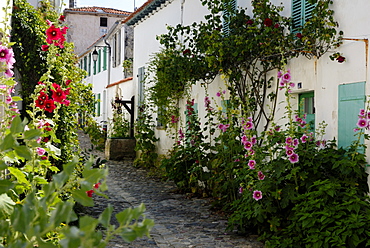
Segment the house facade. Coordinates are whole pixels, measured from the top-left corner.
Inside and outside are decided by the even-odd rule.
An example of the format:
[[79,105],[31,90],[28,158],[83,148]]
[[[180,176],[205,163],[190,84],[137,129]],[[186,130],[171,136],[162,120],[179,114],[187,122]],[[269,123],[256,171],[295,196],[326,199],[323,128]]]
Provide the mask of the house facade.
[[[368,40],[370,35],[369,28],[366,24],[369,20],[366,10],[370,8],[370,2],[363,0],[353,2],[343,1],[335,1],[332,7],[335,19],[339,24],[338,30],[344,31],[343,43],[337,50],[330,51],[319,59],[301,57],[290,60],[287,65],[291,72],[292,82],[296,83],[291,93],[295,98],[292,104],[294,109],[300,109],[299,99],[304,102],[304,110],[314,128],[318,128],[320,123],[325,122],[327,127],[323,138],[327,140],[336,139],[339,147],[347,147],[354,138],[354,129],[357,123],[359,110],[365,107],[365,100],[370,91],[368,80],[369,71],[368,60],[369,55]],[[148,75],[147,68],[151,56],[155,53],[160,51],[161,47],[155,36],[167,33],[167,26],[175,26],[179,24],[188,25],[194,22],[202,21],[208,10],[197,0],[149,0],[125,20],[126,24],[134,27],[134,51],[133,78],[136,89],[137,102],[143,96],[141,80]],[[278,6],[282,1],[284,8],[282,14],[288,17],[299,15],[298,21],[304,20],[306,1],[299,0],[288,0],[278,1],[274,0],[270,2]],[[198,107],[198,113],[201,118],[205,113],[203,100],[205,96],[204,89],[198,84],[193,86],[191,95]],[[172,147],[173,141],[167,136],[163,128],[157,128],[156,135],[161,139],[158,143],[158,152],[165,154]],[[213,97],[220,88],[226,88],[222,78],[216,78],[208,88],[209,95]],[[347,58],[343,64],[331,60],[328,56],[334,52],[338,52]],[[276,120],[277,124],[285,114],[284,103],[280,103],[277,109]],[[238,0],[237,5],[247,9],[247,14],[252,14],[250,1],[244,1]],[[185,112],[185,98],[179,105],[181,114]],[[283,96],[279,96],[278,102],[284,101]],[[349,10],[357,15],[349,15]]]
[[114,26],[116,22],[122,20],[128,16],[130,12],[118,10],[110,8],[96,7],[81,7],[77,8],[68,8],[63,11],[66,21],[66,23],[69,28],[67,35],[67,42],[73,42],[75,46],[75,53],[79,54],[85,51],[94,41],[98,40],[101,36],[105,34]]
[[[135,91],[132,78],[132,68],[125,69],[123,66],[124,61],[131,63],[133,54],[133,28],[123,24],[121,20],[117,20],[108,31],[108,32],[87,47],[83,52],[78,55],[80,68],[86,70],[88,74],[85,79],[85,83],[92,84],[95,97],[98,102],[95,107],[96,117],[96,121],[102,126],[109,125],[112,119],[112,104],[116,99],[125,100],[130,99],[135,95]],[[128,113],[123,112],[124,115]]]

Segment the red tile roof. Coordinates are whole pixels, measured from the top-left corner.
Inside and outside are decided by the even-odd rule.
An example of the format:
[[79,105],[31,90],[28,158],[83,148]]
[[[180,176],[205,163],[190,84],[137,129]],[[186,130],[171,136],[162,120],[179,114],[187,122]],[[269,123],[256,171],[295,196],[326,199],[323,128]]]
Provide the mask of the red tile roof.
[[128,16],[133,12],[119,10],[111,8],[98,7],[94,6],[92,7],[86,7],[68,8],[64,10],[67,12],[87,12],[107,14],[116,14]]

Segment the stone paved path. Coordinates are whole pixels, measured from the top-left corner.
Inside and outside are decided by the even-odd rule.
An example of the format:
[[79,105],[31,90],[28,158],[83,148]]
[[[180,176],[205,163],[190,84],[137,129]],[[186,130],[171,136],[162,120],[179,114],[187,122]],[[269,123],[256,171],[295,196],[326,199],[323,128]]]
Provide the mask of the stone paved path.
[[[109,197],[108,200],[101,197],[94,196],[95,206],[88,209],[89,215],[98,216],[109,203],[113,205],[116,213],[128,207],[135,207],[142,203],[146,206],[146,216],[154,220],[155,225],[151,232],[151,237],[138,239],[129,244],[118,238],[111,241],[108,247],[114,248],[123,247],[163,248],[172,247],[176,248],[195,247],[202,248],[225,247],[248,248],[258,248],[263,246],[260,242],[256,241],[256,237],[247,237],[225,232],[226,220],[221,216],[216,215],[209,211],[209,202],[205,199],[192,198],[188,200],[185,195],[174,193],[176,188],[174,184],[170,182],[164,182],[148,177],[146,171],[132,166],[132,160],[127,160],[123,161],[109,161],[105,164],[109,167],[108,185],[109,189],[106,193]],[[81,147],[89,146],[89,141],[87,135],[80,133],[80,137]],[[103,157],[103,153],[94,151],[95,155]]]

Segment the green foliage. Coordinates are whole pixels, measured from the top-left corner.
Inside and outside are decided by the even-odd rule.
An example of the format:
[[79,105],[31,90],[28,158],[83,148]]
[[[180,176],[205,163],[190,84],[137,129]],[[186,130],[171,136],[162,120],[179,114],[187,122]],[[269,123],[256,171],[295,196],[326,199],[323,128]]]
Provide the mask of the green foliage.
[[158,154],[156,152],[156,148],[155,144],[159,139],[155,137],[154,126],[152,116],[149,112],[152,106],[148,105],[142,104],[139,108],[138,118],[136,122],[136,131],[135,135],[136,143],[135,151],[139,151],[140,152],[139,156],[135,159],[134,164],[138,166],[149,167],[155,167],[157,163]]
[[91,117],[90,117],[88,118],[87,118],[86,122],[83,127],[83,130],[89,135],[91,142],[95,147],[96,149],[100,150],[104,150],[105,146],[105,142],[107,134],[105,129],[104,131],[101,126],[99,126],[95,120]]
[[[106,179],[107,169],[95,168],[93,159],[85,161],[78,157],[79,153],[75,130],[76,126],[76,115],[82,100],[86,100],[86,96],[91,96],[91,89],[80,82],[83,73],[75,68],[71,44],[56,43],[50,44],[49,52],[46,57],[47,65],[46,71],[41,78],[41,83],[36,86],[36,93],[31,94],[32,103],[28,110],[29,119],[21,118],[15,102],[20,101],[20,97],[12,96],[16,83],[8,71],[12,68],[13,60],[10,44],[5,36],[1,40],[2,49],[10,54],[10,58],[0,63],[0,86],[2,117],[0,128],[0,246],[5,247],[105,247],[112,237],[118,235],[128,242],[148,234],[153,225],[153,221],[145,218],[144,213],[145,209],[144,205],[126,211],[115,216],[119,223],[117,227],[109,224],[113,207],[109,206],[96,220],[86,215],[78,220],[78,227],[71,224],[78,219],[73,209],[76,202],[86,206],[95,205],[90,195],[94,193],[104,196],[103,191],[107,190]],[[47,109],[41,97],[50,98],[50,104]],[[99,223],[105,228],[102,232],[95,230]],[[82,110],[89,111],[88,107],[81,106]],[[46,19],[54,16],[46,14]],[[6,33],[7,28],[0,33]]]
[[112,102],[113,113],[113,117],[110,121],[109,119],[108,132],[108,136],[112,138],[119,138],[130,137],[130,123],[125,116],[122,110],[123,106],[120,104],[113,101]]

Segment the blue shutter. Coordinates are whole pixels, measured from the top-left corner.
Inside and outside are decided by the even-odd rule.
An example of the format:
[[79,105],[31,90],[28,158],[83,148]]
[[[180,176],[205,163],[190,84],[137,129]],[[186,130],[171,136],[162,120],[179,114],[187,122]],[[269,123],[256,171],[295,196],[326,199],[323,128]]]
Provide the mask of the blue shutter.
[[291,15],[292,23],[292,32],[298,32],[303,26],[306,22],[308,20],[312,17],[312,12],[316,5],[314,4],[309,3],[309,0],[292,0],[292,17]]
[[230,15],[228,6],[230,6],[234,13],[237,7],[237,1],[235,0],[231,0],[228,2],[224,3],[223,20],[223,32],[225,36],[229,36],[230,32],[229,22],[231,15]]
[[[338,108],[338,147],[347,147],[355,140],[354,133],[354,129],[356,126],[359,111],[365,107],[365,99],[366,101],[365,92],[365,82],[360,82],[358,83],[354,83],[339,85],[339,92],[338,101],[339,99]],[[360,142],[363,143],[363,138]]]

